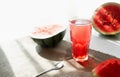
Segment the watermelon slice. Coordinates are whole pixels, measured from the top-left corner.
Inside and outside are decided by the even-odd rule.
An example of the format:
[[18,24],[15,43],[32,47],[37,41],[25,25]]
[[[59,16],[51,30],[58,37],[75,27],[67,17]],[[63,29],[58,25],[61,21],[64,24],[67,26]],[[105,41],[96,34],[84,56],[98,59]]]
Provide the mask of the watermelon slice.
[[66,30],[66,27],[65,26],[57,25],[49,25],[45,26],[37,27],[33,30],[35,31],[31,31],[33,32],[30,34],[31,37],[35,42],[43,47],[53,47],[57,45],[63,38],[65,34]]
[[120,59],[116,59],[112,58],[114,59],[109,59],[105,61],[104,61],[101,63],[96,67],[92,70],[93,76],[94,77],[120,77]]
[[95,30],[104,35],[114,35],[118,33],[120,33],[120,4],[113,2],[109,2],[105,3],[98,8],[96,10],[93,16],[93,26],[95,29]]

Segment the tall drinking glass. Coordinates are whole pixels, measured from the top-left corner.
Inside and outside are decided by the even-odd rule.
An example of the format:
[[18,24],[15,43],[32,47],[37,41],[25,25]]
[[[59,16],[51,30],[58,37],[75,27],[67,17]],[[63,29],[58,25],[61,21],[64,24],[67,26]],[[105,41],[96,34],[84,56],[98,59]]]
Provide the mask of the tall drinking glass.
[[75,20],[71,20],[70,23],[70,33],[72,44],[72,55],[74,59],[78,62],[83,62],[87,60],[88,60],[88,54],[90,41],[91,35],[92,24],[90,20],[84,19],[77,19]]

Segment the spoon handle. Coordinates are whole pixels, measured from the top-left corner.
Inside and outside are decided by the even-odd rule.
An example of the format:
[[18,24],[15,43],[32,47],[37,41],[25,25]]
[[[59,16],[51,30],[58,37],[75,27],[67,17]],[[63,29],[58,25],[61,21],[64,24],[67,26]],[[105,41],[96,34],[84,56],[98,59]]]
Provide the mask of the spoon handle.
[[37,77],[38,77],[44,74],[53,70],[55,69],[52,69],[54,68],[50,69],[41,73],[36,76]]

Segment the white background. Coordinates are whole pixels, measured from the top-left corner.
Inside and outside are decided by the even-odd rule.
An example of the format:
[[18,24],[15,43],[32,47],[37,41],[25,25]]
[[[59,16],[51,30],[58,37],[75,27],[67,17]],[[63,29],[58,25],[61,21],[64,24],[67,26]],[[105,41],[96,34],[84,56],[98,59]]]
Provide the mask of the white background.
[[74,17],[85,18],[91,18],[96,8],[98,7],[102,4],[106,2],[116,2],[120,3],[120,0],[0,0],[0,41],[16,38],[23,36],[28,34],[31,29],[35,26],[52,23],[63,23],[68,22],[69,19]]

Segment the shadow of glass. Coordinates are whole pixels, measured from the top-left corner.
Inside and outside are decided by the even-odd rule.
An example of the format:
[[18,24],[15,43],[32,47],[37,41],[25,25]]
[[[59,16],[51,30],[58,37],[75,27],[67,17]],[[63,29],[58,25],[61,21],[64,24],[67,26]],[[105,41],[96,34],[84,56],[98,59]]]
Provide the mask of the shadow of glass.
[[0,77],[15,77],[14,73],[10,64],[7,58],[7,57],[1,47],[0,50]]
[[89,57],[87,61],[83,62],[79,62],[79,64],[83,66],[85,71],[89,71],[89,72],[93,70],[98,64],[105,60],[112,58],[117,58],[111,55],[106,54],[101,52],[90,49],[89,52]]
[[37,53],[41,56],[47,59],[57,61],[61,61],[65,59],[66,60],[71,59],[72,58],[71,51],[71,44],[69,42],[65,41],[61,41],[59,45],[53,48],[42,48],[41,46],[37,45],[36,48]]

